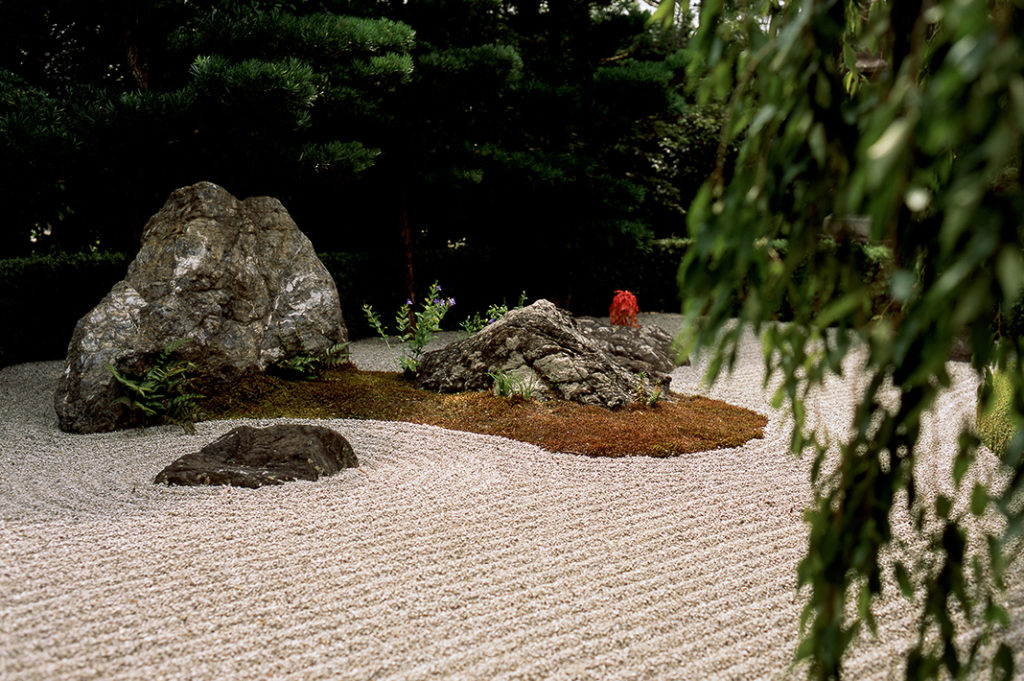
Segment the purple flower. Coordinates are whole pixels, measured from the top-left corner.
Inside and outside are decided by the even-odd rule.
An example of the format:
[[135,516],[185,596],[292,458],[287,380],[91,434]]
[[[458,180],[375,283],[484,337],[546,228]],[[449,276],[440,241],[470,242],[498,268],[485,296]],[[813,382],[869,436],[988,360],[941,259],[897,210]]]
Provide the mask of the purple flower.
[[406,306],[411,306],[413,305],[413,301],[411,299],[407,299],[406,303]]

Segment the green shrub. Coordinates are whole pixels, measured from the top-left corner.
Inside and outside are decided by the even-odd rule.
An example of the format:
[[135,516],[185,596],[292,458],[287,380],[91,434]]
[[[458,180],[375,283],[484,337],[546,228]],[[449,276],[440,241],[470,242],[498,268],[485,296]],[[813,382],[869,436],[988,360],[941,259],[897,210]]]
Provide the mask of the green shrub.
[[979,399],[976,423],[976,430],[983,444],[996,454],[1001,455],[1007,448],[1017,431],[1019,424],[1015,423],[1012,417],[1012,406],[1013,398],[1011,381],[1004,371],[993,371],[988,378],[991,380],[991,399],[986,409]]
[[628,290],[636,295],[640,312],[680,312],[682,304],[676,276],[689,240],[681,238],[648,239],[634,249],[625,248],[612,260],[582,264],[572,288],[571,311],[577,315],[608,316],[609,304],[617,290]]
[[[893,252],[888,246],[849,240],[840,243],[830,236],[823,236],[819,242],[815,260],[802,262],[793,272],[790,278],[792,286],[787,289],[783,298],[777,302],[774,317],[780,321],[792,321],[794,309],[799,308],[807,301],[800,300],[814,290],[807,284],[814,272],[827,271],[843,272],[847,270],[840,263],[848,265],[849,273],[859,273],[860,280],[837,279],[835,283],[837,290],[841,293],[863,285],[867,292],[869,311],[865,313],[872,317],[898,312],[898,305],[890,295],[889,277],[893,268]],[[789,250],[789,242],[785,239],[775,239],[768,243],[780,258],[785,258]],[[813,308],[820,307],[826,296],[823,291],[812,295]],[[791,296],[798,296],[796,301]]]
[[1002,319],[997,319],[996,334],[1012,337],[1019,337],[1024,334],[1024,296],[1021,296],[1012,307],[1009,315]]
[[[76,322],[93,308],[125,274],[131,257],[121,252],[87,252],[38,255],[0,260],[0,319],[5,320],[0,333],[0,366],[24,362],[64,359]],[[577,315],[605,316],[614,290],[626,288],[637,294],[641,311],[680,311],[680,298],[675,276],[687,242],[681,238],[650,241],[644,247],[622,253],[618,261],[583,263],[573,283],[570,300],[559,301]],[[488,310],[495,300],[515,301],[526,285],[534,297],[548,297],[552,292],[537,290],[521,276],[495,276],[508,270],[507,256],[499,249],[469,246],[462,248],[420,248],[414,255],[418,281],[445,280],[447,294],[457,299],[464,316],[475,310]],[[364,304],[376,309],[395,309],[406,300],[399,255],[393,252],[368,250],[355,252],[326,252],[318,254],[336,284],[350,339],[373,336],[375,331],[359,311]]]
[[[471,336],[489,325],[502,318],[511,310],[505,301],[500,304],[494,304],[490,305],[485,313],[478,312],[468,317],[459,324],[465,337]],[[516,304],[512,309],[521,309],[526,303],[526,291],[524,290],[521,294]]]
[[[569,299],[556,301],[577,315],[606,316],[608,305],[615,291],[624,288],[636,293],[642,312],[680,312],[681,304],[676,274],[687,244],[686,239],[661,239],[648,242],[634,250],[625,250],[611,262],[577,262]],[[454,311],[460,321],[468,318],[471,328],[491,317],[477,311],[488,310],[497,301],[515,302],[525,287],[532,299],[551,296],[556,292],[530,277],[509,268],[508,253],[496,248],[477,246],[471,241],[465,245],[418,248],[414,253],[415,276],[418,282],[444,281],[445,293],[459,301]],[[400,254],[396,251],[368,250],[355,252],[323,252],[317,254],[335,280],[350,339],[375,336],[375,330],[359,311],[365,304],[376,310],[397,309],[407,298]],[[479,320],[474,319],[474,312],[479,313]],[[447,330],[459,330],[457,325]]]
[[55,253],[0,260],[0,318],[4,321],[0,333],[0,366],[25,362],[63,359],[66,355],[68,344],[77,321],[98,303],[116,282],[124,277],[129,258],[120,252],[97,252],[93,253]]

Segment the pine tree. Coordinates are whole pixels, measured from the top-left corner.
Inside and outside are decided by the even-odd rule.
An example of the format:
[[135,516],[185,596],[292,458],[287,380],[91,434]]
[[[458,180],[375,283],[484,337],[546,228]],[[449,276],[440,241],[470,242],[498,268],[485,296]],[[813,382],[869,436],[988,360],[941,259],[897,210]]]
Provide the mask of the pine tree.
[[[366,171],[380,152],[366,141],[374,136],[383,102],[411,76],[414,33],[408,26],[384,19],[364,19],[325,13],[293,14],[275,9],[266,12],[255,3],[196,4],[186,13],[179,3],[64,3],[32,11],[25,2],[11,30],[29,28],[5,55],[0,104],[0,148],[4,149],[3,179],[16,185],[28,177],[37,188],[2,238],[12,254],[29,248],[29,234],[52,243],[76,249],[100,239],[104,246],[132,250],[140,227],[172,188],[207,178],[241,195],[272,194],[287,200],[291,191],[326,177],[348,179]],[[101,41],[117,34],[130,43],[123,50],[90,52],[91,43],[67,37],[80,34]],[[46,206],[55,186],[62,191],[64,209],[55,214]],[[64,47],[50,51],[55,37]]]

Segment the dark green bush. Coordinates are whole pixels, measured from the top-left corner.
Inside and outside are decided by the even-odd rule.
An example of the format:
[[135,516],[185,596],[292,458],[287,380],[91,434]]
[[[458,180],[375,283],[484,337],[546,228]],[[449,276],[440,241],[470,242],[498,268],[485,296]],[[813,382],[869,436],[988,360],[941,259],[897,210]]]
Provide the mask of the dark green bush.
[[[26,362],[63,359],[76,322],[97,304],[116,282],[124,277],[130,259],[123,252],[88,253],[39,255],[0,260],[0,316],[4,321],[0,336],[0,366]],[[381,274],[386,264],[381,253],[323,253],[320,257],[336,282],[347,324],[355,337],[371,334],[358,312],[362,302],[371,301],[379,303],[384,292],[378,281],[401,281]],[[395,291],[393,297],[401,296],[401,291]]]
[[[417,288],[425,291],[430,282],[437,281],[442,285],[444,295],[456,299],[456,304],[446,319],[446,328],[457,329],[459,322],[495,304],[514,304],[524,290],[528,304],[548,294],[540,288],[530,264],[511,262],[507,254],[500,248],[463,246],[418,250],[414,259]],[[576,263],[577,270],[568,299],[555,301],[577,315],[606,316],[616,290],[627,289],[637,295],[642,312],[679,312],[681,308],[676,275],[687,241],[683,239],[660,239],[608,261]],[[400,270],[400,257],[397,252],[366,251],[357,253],[320,253],[320,258],[336,281],[350,338],[360,338],[375,335],[359,311],[363,304],[369,304],[390,322],[390,315],[408,298]]]
[[126,254],[114,252],[72,254],[59,253],[0,260],[0,317],[3,321],[3,330],[0,334],[0,366],[24,362],[63,359],[76,322],[102,299],[114,284],[124,277],[128,262]]
[[[870,300],[870,310],[867,314],[873,317],[884,314],[892,315],[898,313],[898,306],[890,298],[888,279],[893,263],[893,252],[886,246],[855,241],[838,242],[830,237],[822,237],[821,246],[816,252],[816,260],[803,262],[791,274],[792,288],[777,305],[773,315],[780,321],[791,321],[793,317],[794,302],[791,295],[808,295],[810,290],[807,281],[814,271],[845,271],[838,263],[847,263],[850,272],[860,273],[862,280],[854,282],[837,280],[835,284],[839,291],[848,290],[854,286],[866,285]],[[785,239],[777,239],[771,242],[771,248],[775,250],[780,258],[785,258],[790,246]]]
[[993,371],[991,375],[992,387],[992,399],[986,408],[980,401],[976,413],[976,430],[983,443],[994,453],[1000,456],[1004,455],[1010,443],[1016,434],[1019,424],[1015,422],[1012,415],[1013,387],[1007,372],[1016,371],[1016,367],[1011,366],[1003,370]]
[[357,339],[375,334],[359,311],[364,303],[372,304],[377,309],[389,310],[393,308],[398,297],[403,295],[398,286],[385,287],[384,282],[398,283],[402,282],[397,269],[397,255],[374,251],[363,251],[354,253],[338,252],[318,253],[319,257],[335,281],[343,314],[350,338]]
[[[0,317],[5,321],[0,334],[0,366],[64,358],[76,322],[99,302],[128,269],[129,257],[120,252],[60,253],[0,260]],[[457,301],[445,324],[454,331],[461,321],[498,303],[514,304],[525,289],[528,303],[546,294],[537,288],[531,265],[511,262],[499,248],[462,246],[419,250],[415,257],[416,278],[423,290],[432,281],[440,281],[446,295]],[[680,302],[675,276],[687,241],[679,239],[661,239],[607,262],[578,263],[569,299],[556,301],[578,315],[606,316],[615,290],[628,289],[638,296],[642,312],[679,312]],[[407,299],[398,250],[319,253],[320,258],[335,281],[350,337],[356,339],[375,335],[359,310],[366,303],[388,316]]]

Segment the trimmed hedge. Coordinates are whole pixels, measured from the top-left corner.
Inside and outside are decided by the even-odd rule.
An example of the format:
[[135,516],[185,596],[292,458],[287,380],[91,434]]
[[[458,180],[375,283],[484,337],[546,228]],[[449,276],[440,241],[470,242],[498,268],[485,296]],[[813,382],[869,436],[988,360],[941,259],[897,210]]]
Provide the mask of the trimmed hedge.
[[117,281],[124,277],[129,260],[125,253],[111,252],[91,253],[59,253],[0,260],[0,317],[3,321],[3,328],[0,332],[0,366],[24,362],[63,359],[66,355],[68,345],[77,320],[95,306]]
[[[61,253],[0,260],[0,355],[0,366],[26,362],[64,359],[75,324],[125,275],[131,257],[121,252]],[[515,304],[524,289],[530,302],[546,293],[531,288],[533,272],[529,264],[508,263],[499,249],[477,249],[467,246],[458,248],[424,249],[416,254],[415,269],[418,290],[425,290],[435,279],[443,286],[445,295],[456,298],[456,304],[445,320],[445,328],[458,330],[460,321],[497,303]],[[577,315],[605,316],[616,289],[628,289],[637,295],[642,312],[680,310],[676,273],[686,242],[682,240],[659,240],[610,264],[576,263],[577,274],[568,301],[558,301]],[[336,282],[350,338],[374,336],[360,308],[370,303],[390,326],[396,310],[407,298],[399,253],[389,251],[319,253],[319,257]]]
[[[0,332],[0,366],[22,362],[63,359],[74,326],[125,274],[130,257],[119,252],[66,253],[0,260],[0,317],[5,321]],[[623,254],[613,262],[572,262],[574,274],[566,299],[555,301],[577,315],[605,316],[616,290],[630,290],[637,296],[641,312],[678,312],[682,305],[676,275],[688,242],[685,238],[652,240],[646,247]],[[445,329],[458,329],[461,321],[498,303],[514,304],[525,289],[528,301],[552,295],[536,288],[536,279],[529,263],[510,263],[499,248],[456,247],[418,250],[414,264],[418,290],[425,291],[434,280],[443,285],[444,295],[457,301],[445,321]],[[390,327],[395,311],[407,297],[398,251],[375,251],[322,253],[318,254],[335,281],[351,339],[374,336],[360,308],[370,303]],[[882,249],[863,248],[856,254],[866,259],[878,309],[886,303],[885,263],[889,255]],[[1024,304],[1008,325],[1015,329],[1024,326]],[[787,318],[787,301],[782,301],[779,318]],[[785,242],[777,242],[777,249],[785,250]]]
[[[102,299],[112,285],[124,277],[130,258],[121,252],[61,253],[0,260],[0,366],[64,358],[75,323]],[[510,263],[500,249],[480,249],[469,246],[419,250],[414,263],[418,291],[425,291],[434,280],[457,302],[445,320],[445,329],[458,330],[460,322],[496,303],[514,304],[525,289],[528,302],[551,294],[537,289],[530,263]],[[682,305],[676,275],[689,240],[673,238],[656,240],[609,263],[573,263],[576,272],[567,300],[556,300],[577,315],[605,316],[616,290],[629,290],[637,296],[641,312],[678,312]],[[336,282],[350,337],[356,339],[374,336],[360,308],[370,303],[390,328],[395,312],[407,297],[398,251],[374,251],[322,253],[318,255]],[[860,265],[871,283],[874,312],[881,312],[888,305],[886,274],[889,252],[884,248],[856,245],[854,256],[865,259]],[[1017,335],[1024,326],[1024,303],[1018,303],[1009,320],[996,319],[994,333]],[[788,301],[783,300],[777,317],[787,319]],[[785,251],[786,243],[776,242],[776,250]],[[798,286],[802,271],[793,274]]]

